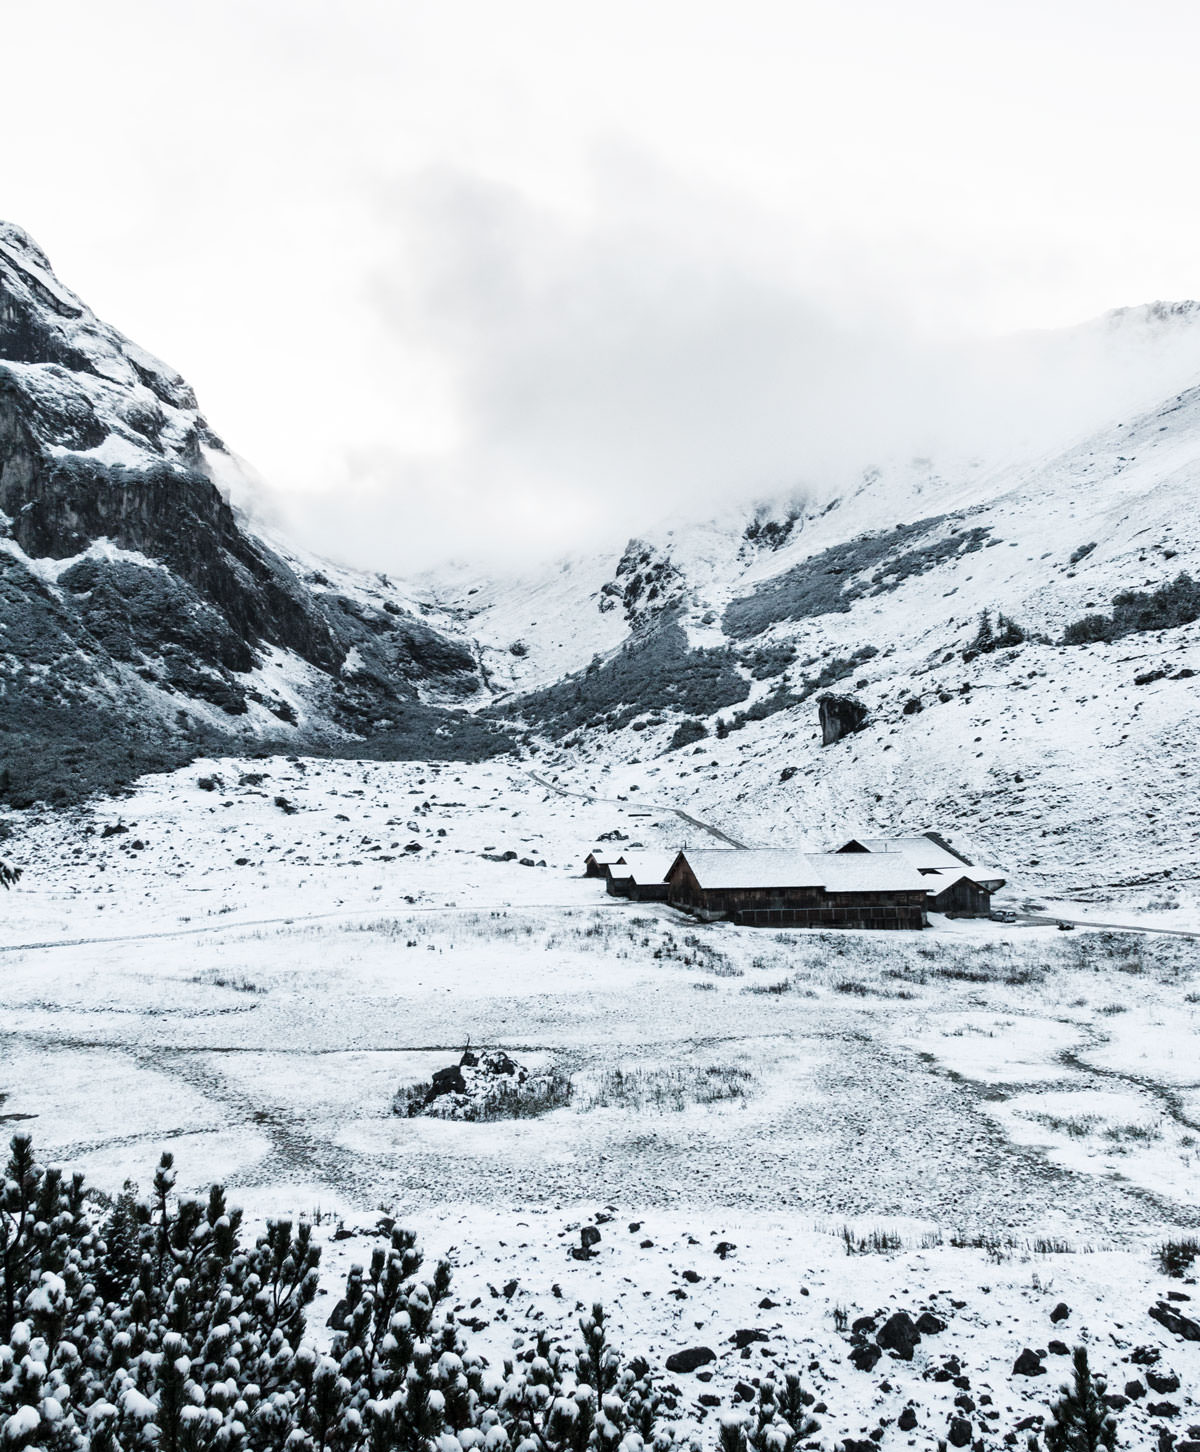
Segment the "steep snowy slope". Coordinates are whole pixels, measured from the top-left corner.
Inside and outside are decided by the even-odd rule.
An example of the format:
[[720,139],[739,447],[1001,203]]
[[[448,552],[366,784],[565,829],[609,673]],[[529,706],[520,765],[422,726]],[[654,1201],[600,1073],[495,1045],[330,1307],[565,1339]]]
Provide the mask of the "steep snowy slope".
[[[636,547],[641,590],[622,627],[629,637],[589,667],[511,703],[546,739],[550,762],[614,794],[644,793],[694,801],[743,840],[829,843],[858,831],[949,830],[977,859],[997,863],[1030,892],[1101,895],[1141,884],[1147,900],[1193,890],[1200,875],[1200,814],[1194,748],[1200,656],[1200,530],[1194,505],[1200,483],[1200,388],[1192,385],[1139,415],[1131,414],[1049,456],[970,479],[944,478],[885,526],[896,478],[873,480],[849,506],[798,515],[784,508],[729,525],[677,532]],[[560,581],[560,634],[529,635],[541,653],[583,654],[613,628],[603,589],[570,600]],[[864,729],[823,746],[818,703],[830,691],[857,700],[868,721]],[[515,629],[515,596],[489,609]],[[652,600],[644,585],[651,574],[663,586]],[[861,532],[853,526],[873,515],[877,528]]]
[[458,701],[481,687],[471,646],[431,627],[411,601],[377,581],[367,589],[302,566],[256,536],[236,517],[224,492],[241,468],[200,415],[193,391],[179,375],[102,322],[55,277],[44,254],[21,229],[0,223],[0,755],[5,773],[1,797],[18,802],[36,795],[65,795],[204,750],[258,743],[318,746],[363,736],[382,737],[400,754],[425,749],[435,729],[451,751],[456,731],[474,741],[479,728],[462,729],[426,704]]

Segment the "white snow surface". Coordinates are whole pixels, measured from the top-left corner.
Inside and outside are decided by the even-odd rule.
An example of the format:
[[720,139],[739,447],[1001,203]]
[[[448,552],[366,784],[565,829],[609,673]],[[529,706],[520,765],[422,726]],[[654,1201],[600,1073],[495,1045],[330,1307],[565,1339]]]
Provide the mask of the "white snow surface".
[[[958,1387],[931,1377],[954,1354],[970,1380],[975,1424],[1001,1434],[1040,1410],[1067,1366],[1051,1352],[1041,1379],[1011,1375],[1021,1349],[1084,1341],[1116,1390],[1142,1374],[1132,1352],[1148,1346],[1182,1379],[1176,1430],[1199,1418],[1200,1345],[1176,1340],[1146,1313],[1169,1289],[1153,1251],[1200,1223],[1197,944],[1186,938],[938,919],[925,933],[780,932],[691,923],[664,906],[621,903],[581,874],[583,854],[597,841],[655,853],[705,836],[671,807],[710,819],[707,802],[655,780],[654,804],[589,798],[589,769],[565,770],[551,791],[518,762],[471,766],[270,759],[212,760],[142,782],[128,797],[56,814],[24,813],[10,852],[27,874],[4,899],[0,941],[0,1112],[31,1132],[43,1160],[82,1166],[95,1184],[147,1183],[160,1150],[175,1151],[182,1189],[199,1192],[220,1177],[253,1219],[289,1212],[315,1219],[325,1248],[315,1336],[350,1264],[369,1260],[381,1209],[419,1230],[427,1250],[456,1264],[455,1302],[494,1359],[544,1329],[571,1331],[581,1310],[604,1301],[618,1345],[660,1369],[669,1352],[702,1343],[718,1352],[710,1381],[679,1374],[681,1437],[710,1446],[739,1381],[794,1367],[823,1403],[821,1447],[886,1424],[884,1447],[944,1437]],[[478,1124],[395,1116],[392,1095],[454,1061],[467,1041],[573,1077],[575,1102],[540,1118]],[[836,1316],[935,1312],[947,1330],[923,1338],[912,1363],[886,1357],[873,1375],[853,1369]],[[1151,1395],[1121,1412],[1122,1447],[1152,1441]],[[586,1223],[602,1229],[595,1258],[577,1262],[566,1253]],[[766,1332],[745,1359],[729,1339],[742,1326]],[[905,1439],[893,1421],[913,1401],[919,1429]],[[880,1231],[891,1249],[845,1253]],[[1138,921],[1137,893],[1108,913]],[[700,1092],[714,1081],[736,1086],[725,1098]],[[1060,1300],[1072,1309],[1062,1327],[1048,1320]]]

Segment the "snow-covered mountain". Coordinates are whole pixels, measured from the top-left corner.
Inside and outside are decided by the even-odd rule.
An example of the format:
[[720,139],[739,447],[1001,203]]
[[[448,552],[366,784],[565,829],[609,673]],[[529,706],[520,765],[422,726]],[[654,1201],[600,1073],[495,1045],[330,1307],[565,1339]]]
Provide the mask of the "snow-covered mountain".
[[[1200,653],[1200,591],[1190,583],[1200,559],[1200,308],[1153,303],[1044,340],[1044,356],[1095,379],[1106,422],[1081,430],[1078,408],[1065,417],[1059,444],[992,462],[893,461],[868,472],[846,492],[737,510],[718,520],[648,531],[616,556],[584,558],[528,578],[507,581],[462,575],[434,590],[439,604],[477,637],[492,684],[508,683],[508,707],[550,740],[551,763],[613,796],[637,790],[671,802],[693,801],[745,841],[826,844],[851,833],[947,829],[974,854],[1045,894],[1142,887],[1151,895],[1200,876],[1200,810],[1193,773]],[[829,693],[853,698],[867,721],[863,729],[824,746],[818,704]]]
[[518,749],[611,794],[655,790],[698,801],[747,841],[786,837],[824,845],[843,831],[950,829],[976,854],[1049,891],[1200,875],[1193,769],[1200,603],[1190,581],[1200,546],[1200,305],[1182,302],[1123,309],[1075,329],[1001,343],[972,362],[1013,417],[973,450],[966,433],[937,457],[889,458],[860,473],[706,519],[632,528],[624,549],[592,552],[508,577],[461,567],[408,583],[332,567],[254,529],[225,499],[241,465],[204,421],[184,380],[95,318],[55,277],[41,251],[15,227],[0,228],[0,765],[9,802],[108,785],[146,767],[237,749],[442,758]]
[[479,731],[468,719],[437,709],[480,691],[473,651],[423,618],[422,607],[381,577],[352,577],[273,548],[236,516],[226,496],[242,467],[205,422],[191,388],[178,374],[95,317],[55,276],[45,255],[20,228],[0,224],[0,737],[9,799],[76,791],[206,749],[253,745],[327,747],[370,734],[403,753],[425,750],[435,730],[449,749]]

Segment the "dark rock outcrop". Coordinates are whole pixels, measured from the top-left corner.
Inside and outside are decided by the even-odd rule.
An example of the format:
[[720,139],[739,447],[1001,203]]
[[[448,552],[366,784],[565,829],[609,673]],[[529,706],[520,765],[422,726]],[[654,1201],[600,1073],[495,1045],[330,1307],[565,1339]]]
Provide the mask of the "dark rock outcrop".
[[[68,798],[198,754],[272,745],[320,750],[355,735],[378,743],[361,755],[485,755],[500,732],[428,703],[421,696],[450,704],[481,688],[472,646],[438,631],[373,581],[337,591],[322,574],[308,577],[245,527],[226,496],[222,480],[239,477],[239,466],[199,412],[194,392],[179,375],[93,315],[54,275],[44,254],[19,228],[0,222],[0,538],[11,542],[0,558],[0,754],[9,805]],[[254,674],[277,651],[293,659],[291,698]]]
[[853,697],[825,694],[818,699],[818,706],[823,746],[833,744],[847,735],[862,730],[868,720],[868,714],[865,706]]

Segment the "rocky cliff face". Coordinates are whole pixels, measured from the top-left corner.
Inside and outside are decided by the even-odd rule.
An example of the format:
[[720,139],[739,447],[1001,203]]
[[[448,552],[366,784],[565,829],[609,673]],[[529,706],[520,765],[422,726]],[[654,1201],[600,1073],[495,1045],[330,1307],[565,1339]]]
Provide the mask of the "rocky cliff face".
[[[427,622],[417,606],[381,585],[305,573],[243,526],[218,484],[240,468],[199,411],[193,390],[178,374],[101,321],[56,278],[45,255],[21,229],[0,223],[0,581],[5,605],[0,645],[0,758],[15,796],[39,792],[47,779],[68,793],[113,775],[113,750],[134,768],[188,754],[198,743],[245,746],[247,740],[310,748],[378,734],[417,741],[431,730],[453,741],[460,722],[443,718],[446,704],[469,698],[481,688],[473,649]],[[87,744],[72,780],[38,767],[46,742]]]

